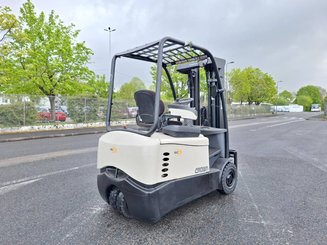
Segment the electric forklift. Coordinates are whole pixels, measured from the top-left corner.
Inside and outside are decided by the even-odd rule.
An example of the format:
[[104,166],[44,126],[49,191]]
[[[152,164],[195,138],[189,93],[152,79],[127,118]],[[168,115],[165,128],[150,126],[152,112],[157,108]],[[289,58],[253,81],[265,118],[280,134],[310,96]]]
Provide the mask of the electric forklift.
[[[107,132],[99,139],[97,165],[100,172],[97,178],[99,193],[104,200],[125,217],[138,219],[150,222],[156,222],[169,212],[183,205],[214,191],[227,195],[233,192],[237,184],[237,151],[229,149],[229,137],[227,115],[223,83],[225,60],[216,58],[205,48],[169,37],[165,37],[160,40],[115,55],[112,59],[110,83],[106,121]],[[135,92],[134,97],[137,108],[137,113],[130,126],[125,122],[117,122],[115,114],[114,92],[116,61],[121,58],[126,58],[139,60],[156,64],[156,75],[155,91],[147,90],[139,90]],[[169,66],[176,66],[178,72],[188,75],[188,98],[178,98],[174,86],[169,70]],[[166,73],[174,100],[167,108],[161,99],[160,94],[163,72]],[[201,106],[200,102],[200,68],[205,70],[207,89],[207,105]]]

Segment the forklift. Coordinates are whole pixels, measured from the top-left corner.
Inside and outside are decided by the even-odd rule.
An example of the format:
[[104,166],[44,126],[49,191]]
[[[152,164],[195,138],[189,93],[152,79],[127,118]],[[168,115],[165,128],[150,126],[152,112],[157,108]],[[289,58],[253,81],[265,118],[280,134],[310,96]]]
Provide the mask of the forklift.
[[[114,55],[112,59],[110,83],[106,121],[107,132],[100,137],[98,146],[97,167],[100,171],[97,178],[98,189],[102,198],[117,211],[126,217],[155,223],[172,210],[214,191],[227,195],[232,193],[236,189],[238,175],[237,152],[229,148],[229,137],[227,115],[223,83],[225,60],[216,58],[205,48],[170,37],[165,37],[160,40]],[[126,58],[139,60],[156,64],[156,74],[155,91],[147,90],[139,90],[135,92],[134,97],[137,108],[137,114],[130,126],[123,122],[116,122],[114,110],[114,93],[116,60],[121,58]],[[188,76],[188,98],[178,98],[174,86],[168,66],[177,66],[176,70]],[[163,71],[168,79],[174,102],[166,106],[160,98]],[[206,75],[207,93],[207,104],[200,106],[200,68],[204,69]]]

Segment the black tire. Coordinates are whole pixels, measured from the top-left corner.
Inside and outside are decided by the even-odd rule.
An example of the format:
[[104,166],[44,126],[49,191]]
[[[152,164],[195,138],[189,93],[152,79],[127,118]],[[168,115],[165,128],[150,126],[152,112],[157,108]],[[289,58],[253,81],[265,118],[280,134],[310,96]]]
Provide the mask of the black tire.
[[110,191],[108,199],[109,206],[110,204],[114,209],[118,209],[117,204],[117,199],[119,192],[120,191],[116,188],[114,188]]
[[124,195],[122,192],[119,192],[117,199],[117,206],[119,211],[123,216],[127,218],[131,218],[131,217],[128,210],[127,204],[125,200]]
[[223,170],[222,175],[220,181],[220,188],[222,189],[217,190],[221,193],[226,195],[230,194],[235,190],[237,183],[237,169],[234,163],[230,162],[231,163],[227,163]]

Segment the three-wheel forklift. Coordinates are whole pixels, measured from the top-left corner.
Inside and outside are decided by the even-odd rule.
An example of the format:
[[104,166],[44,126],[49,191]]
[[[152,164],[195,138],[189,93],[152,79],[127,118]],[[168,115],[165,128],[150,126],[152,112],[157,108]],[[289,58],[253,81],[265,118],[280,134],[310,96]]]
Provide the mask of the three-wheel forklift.
[[[166,37],[158,41],[117,54],[112,58],[110,86],[106,122],[107,132],[99,140],[97,166],[100,170],[97,180],[99,191],[103,199],[124,216],[152,222],[156,222],[167,213],[181,206],[216,190],[223,194],[229,194],[234,191],[237,183],[237,152],[229,148],[228,126],[223,81],[225,61],[214,57],[207,49],[169,37]],[[114,100],[115,70],[117,58],[126,58],[135,59],[156,64],[156,75],[155,91],[141,90],[135,92],[134,97],[137,108],[137,114],[131,126],[117,122],[114,110]],[[188,90],[189,98],[177,98],[172,77],[169,73],[169,66],[176,66],[178,72],[188,75]],[[174,102],[166,107],[160,98],[163,71],[168,79]],[[200,101],[200,68],[205,70],[207,89],[207,105],[201,106]]]

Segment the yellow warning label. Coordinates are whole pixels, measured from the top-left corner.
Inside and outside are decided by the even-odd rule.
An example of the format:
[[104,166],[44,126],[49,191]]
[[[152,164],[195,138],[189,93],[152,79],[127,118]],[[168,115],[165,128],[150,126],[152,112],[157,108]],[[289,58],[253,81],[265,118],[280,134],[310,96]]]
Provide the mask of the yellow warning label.
[[174,154],[178,155],[182,155],[183,154],[183,150],[181,149],[177,149],[179,150],[174,151]]
[[110,150],[112,153],[117,153],[118,152],[118,148],[114,147],[111,147]]

